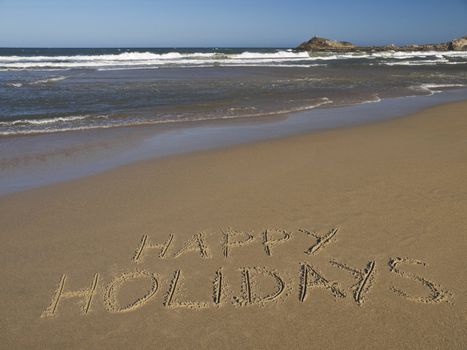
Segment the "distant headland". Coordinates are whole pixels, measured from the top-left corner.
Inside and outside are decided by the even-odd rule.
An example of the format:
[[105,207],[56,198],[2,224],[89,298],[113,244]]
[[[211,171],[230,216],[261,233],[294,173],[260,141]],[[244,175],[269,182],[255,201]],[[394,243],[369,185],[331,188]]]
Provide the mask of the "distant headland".
[[455,39],[449,42],[434,44],[424,44],[420,45],[414,44],[399,46],[393,44],[380,46],[359,46],[347,41],[337,41],[315,36],[307,41],[300,44],[296,49],[299,51],[324,52],[329,51],[354,52],[365,51],[387,51],[391,50],[402,51],[467,51],[467,36]]

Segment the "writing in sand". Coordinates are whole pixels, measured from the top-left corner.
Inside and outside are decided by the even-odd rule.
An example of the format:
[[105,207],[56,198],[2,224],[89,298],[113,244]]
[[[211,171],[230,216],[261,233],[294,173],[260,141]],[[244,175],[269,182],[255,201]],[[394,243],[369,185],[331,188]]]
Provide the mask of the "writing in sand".
[[[132,268],[111,277],[105,281],[99,272],[90,277],[88,285],[81,289],[73,289],[68,286],[68,276],[63,274],[52,292],[51,300],[40,317],[47,319],[59,315],[61,306],[65,303],[73,303],[77,314],[86,315],[91,312],[97,303],[101,302],[106,311],[112,313],[122,313],[134,311],[144,307],[151,307],[159,298],[159,305],[168,310],[177,309],[200,310],[211,308],[220,308],[230,305],[239,309],[250,306],[265,306],[284,301],[288,299],[300,303],[311,303],[310,297],[316,289],[320,289],[331,298],[338,300],[347,300],[357,306],[362,306],[369,297],[377,275],[394,276],[394,284],[387,289],[388,296],[398,297],[408,301],[429,304],[444,302],[452,303],[453,295],[438,284],[413,272],[413,267],[428,267],[426,262],[408,257],[390,257],[381,262],[374,259],[367,259],[366,263],[361,266],[334,258],[327,260],[326,269],[331,268],[342,275],[342,279],[349,281],[344,284],[330,279],[313,261],[313,257],[319,254],[330,246],[337,240],[340,231],[337,227],[322,232],[300,229],[294,232],[281,229],[265,230],[259,234],[234,230],[230,228],[222,232],[218,251],[223,263],[210,271],[202,271],[205,277],[204,300],[192,301],[187,296],[184,280],[189,280],[189,275],[181,268],[176,268],[169,274],[162,277],[154,270],[143,268],[145,260],[156,259],[168,263],[186,255],[192,255],[202,261],[212,261],[211,247],[207,243],[207,234],[203,232],[196,233],[180,246],[174,244],[176,238],[174,234],[169,234],[165,240],[158,242],[148,235],[143,235],[137,244],[131,259]],[[308,243],[297,255],[296,265],[288,268],[294,272],[290,275],[277,269],[260,266],[238,266],[233,269],[230,265],[232,253],[239,256],[247,246],[258,248],[257,254],[261,254],[265,259],[274,259],[278,251],[297,236],[307,237]],[[122,302],[122,291],[133,284],[143,286],[135,291]],[[231,274],[226,273],[226,267],[230,268]]]

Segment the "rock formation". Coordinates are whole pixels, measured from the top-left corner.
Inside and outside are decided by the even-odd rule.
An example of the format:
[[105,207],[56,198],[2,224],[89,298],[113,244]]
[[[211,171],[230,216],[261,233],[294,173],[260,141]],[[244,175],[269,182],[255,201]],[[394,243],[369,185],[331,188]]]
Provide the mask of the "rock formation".
[[336,41],[315,36],[309,40],[299,45],[296,50],[300,51],[319,52],[356,52],[363,51],[367,52],[384,51],[443,51],[453,50],[458,51],[467,50],[467,36],[453,40],[447,43],[429,44],[418,45],[414,44],[402,46],[398,46],[393,44],[381,46],[358,46],[346,41]]
[[354,49],[357,46],[349,42],[343,41],[336,41],[328,39],[315,36],[310,40],[299,45],[297,49],[309,51],[330,51],[330,50],[334,51]]
[[467,36],[464,36],[464,37],[452,40],[449,44],[448,47],[449,50],[460,51],[466,51],[467,49]]

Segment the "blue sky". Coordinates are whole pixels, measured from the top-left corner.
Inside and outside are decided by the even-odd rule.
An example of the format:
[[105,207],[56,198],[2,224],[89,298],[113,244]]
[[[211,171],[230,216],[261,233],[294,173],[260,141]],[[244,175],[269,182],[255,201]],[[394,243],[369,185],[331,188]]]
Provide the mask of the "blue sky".
[[441,42],[467,34],[467,0],[338,0],[334,1],[292,0],[130,0],[0,0],[0,47],[293,47],[314,35],[349,41],[364,45],[368,44]]

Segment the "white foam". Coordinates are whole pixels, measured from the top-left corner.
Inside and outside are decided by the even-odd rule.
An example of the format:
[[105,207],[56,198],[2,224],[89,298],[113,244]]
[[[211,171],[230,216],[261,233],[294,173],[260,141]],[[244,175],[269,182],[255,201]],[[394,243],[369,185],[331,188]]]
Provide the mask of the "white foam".
[[248,52],[248,51],[240,54],[236,54],[229,56],[233,59],[289,59],[287,60],[307,59],[311,56],[306,52],[296,52],[296,53],[289,51],[280,51],[272,53],[266,53]]
[[427,84],[422,84],[415,86],[410,87],[414,90],[425,91],[432,95],[436,93],[441,93],[442,91],[443,90],[438,90],[436,89],[443,88],[460,88],[466,86],[463,84],[441,84],[425,83]]
[[92,115],[79,115],[77,116],[61,117],[41,119],[22,119],[10,121],[0,121],[0,126],[9,127],[17,125],[43,125],[59,123],[73,122],[74,121],[88,119],[92,118],[95,119],[102,118],[106,118],[109,116],[105,115],[94,116]]
[[[314,104],[284,110],[280,110],[268,112],[261,112],[246,114],[234,115],[227,115],[208,117],[200,117],[196,118],[190,117],[170,119],[133,120],[105,123],[107,124],[92,124],[82,125],[84,124],[70,125],[69,123],[61,124],[64,122],[70,122],[85,119],[92,118],[96,119],[101,118],[108,118],[108,115],[96,116],[88,115],[52,118],[48,119],[32,120],[19,120],[4,122],[0,122],[0,126],[7,127],[12,127],[20,125],[38,126],[35,128],[21,129],[0,131],[0,136],[28,135],[49,133],[53,133],[73,131],[80,131],[96,129],[106,129],[120,127],[154,125],[196,121],[219,120],[224,120],[242,118],[253,118],[274,116],[300,112],[317,108],[327,104],[333,103],[333,101],[326,97],[322,97],[320,101]],[[45,128],[39,128],[39,126],[50,125]],[[248,110],[254,110],[254,108],[248,108]],[[58,124],[54,128],[53,124]]]
[[368,100],[360,102],[360,104],[377,103],[381,102],[382,100],[378,95],[374,95],[375,98],[372,100]]
[[32,85],[44,84],[56,82],[64,80],[68,77],[65,76],[56,76],[58,77],[53,77],[45,79],[35,81],[28,83]]
[[394,62],[385,62],[381,63],[382,65],[395,66],[416,66],[431,65],[444,64],[448,64],[452,63],[449,60],[445,59],[437,59],[435,60],[422,60],[424,61],[419,60],[415,61],[411,60],[406,61]]
[[273,52],[259,52],[249,51],[233,54],[218,52],[191,53],[171,52],[161,54],[149,52],[127,52],[118,54],[104,55],[49,56],[0,56],[0,70],[23,69],[55,69],[88,68],[113,69],[137,67],[149,67],[154,68],[168,65],[172,65],[181,67],[192,66],[206,67],[214,65],[228,66],[233,65],[256,65],[260,66],[269,64],[287,66],[291,64],[297,64],[301,65],[314,64],[323,61],[357,59],[364,59],[373,60],[377,59],[390,61],[380,64],[396,65],[464,64],[449,59],[467,59],[467,52],[446,52],[432,51],[396,52],[398,51],[367,53],[319,53],[295,52],[291,50],[280,50]]
[[422,84],[421,86],[425,88],[442,88],[459,87],[463,87],[466,85],[462,84]]
[[96,70],[101,71],[111,71],[128,70],[132,70],[151,69],[157,69],[160,67],[156,66],[139,66],[135,67],[117,67],[99,68]]
[[121,125],[100,125],[92,126],[72,127],[60,128],[38,129],[19,130],[11,131],[0,131],[0,136],[7,136],[28,135],[44,134],[64,132],[77,131],[81,131],[97,129],[107,129],[120,126],[126,126],[123,124]]

